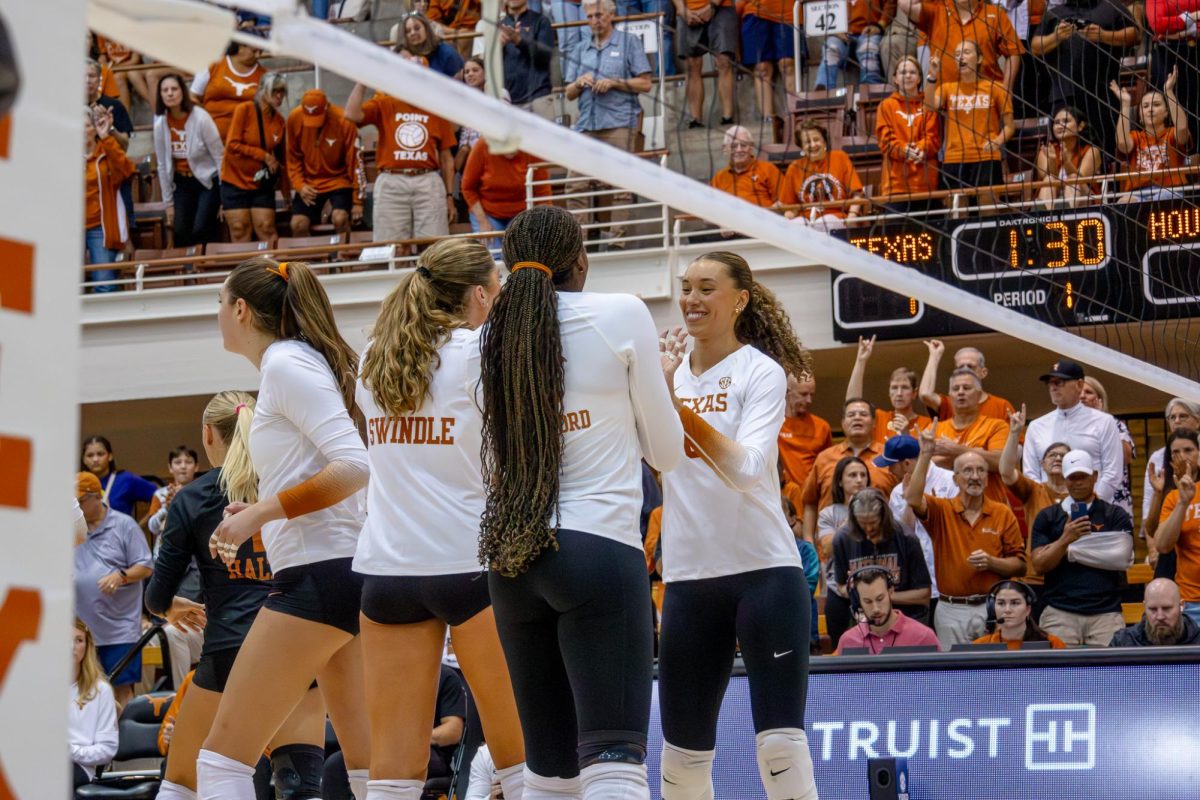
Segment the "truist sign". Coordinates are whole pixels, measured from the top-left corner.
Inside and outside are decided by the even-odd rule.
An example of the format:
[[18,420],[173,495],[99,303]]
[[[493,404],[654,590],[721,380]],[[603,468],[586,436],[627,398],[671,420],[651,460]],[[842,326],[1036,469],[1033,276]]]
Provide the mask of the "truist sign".
[[[972,668],[882,672],[814,672],[810,677],[806,728],[821,797],[868,800],[868,760],[884,756],[907,760],[907,786],[911,800],[1025,800],[1103,798],[1118,800],[1193,800],[1200,796],[1200,665],[1199,648],[1192,663],[1081,666],[1060,660],[1026,661],[1047,666],[993,668],[986,662]],[[732,678],[722,707],[714,772],[717,798],[765,798],[757,773],[748,683],[745,677]],[[661,737],[656,702],[651,724],[650,771],[656,798]]]

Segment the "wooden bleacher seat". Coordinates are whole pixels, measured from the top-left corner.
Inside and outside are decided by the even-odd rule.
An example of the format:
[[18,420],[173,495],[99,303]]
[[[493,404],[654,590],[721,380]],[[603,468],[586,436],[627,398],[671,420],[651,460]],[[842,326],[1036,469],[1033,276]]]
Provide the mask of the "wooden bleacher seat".
[[877,112],[879,104],[894,92],[895,88],[889,84],[860,84],[850,102],[850,109],[852,117],[854,133],[858,135],[874,135]]
[[[204,256],[225,256],[237,254],[243,254],[247,257],[257,254],[268,254],[273,248],[273,241],[254,241],[250,242],[220,242],[210,243],[205,246]],[[227,272],[234,266],[227,262],[218,265],[210,262],[200,262],[197,266],[197,271],[201,273],[219,271],[223,273]],[[223,282],[224,274],[205,279],[200,279],[199,283],[216,283]]]
[[1154,579],[1154,567],[1144,563],[1136,563],[1127,570],[1126,576],[1128,584],[1145,584]]
[[796,131],[804,120],[817,119],[828,129],[831,149],[838,148],[847,131],[846,126],[851,95],[848,89],[843,87],[835,90],[822,90],[788,94],[789,107],[783,116],[784,121],[783,140],[781,144],[764,144],[760,149],[769,161],[789,161],[799,156],[800,151],[795,139]]
[[1141,621],[1144,613],[1144,603],[1122,603],[1122,614],[1127,625],[1136,624]]
[[[331,234],[302,237],[282,237],[277,240],[276,249],[281,250],[329,246],[342,244],[346,243],[346,235],[342,233]],[[335,254],[334,253],[304,255],[301,259],[308,262],[315,262],[328,261]]]
[[352,231],[349,235],[349,243],[354,244],[374,242],[374,236],[373,231]]

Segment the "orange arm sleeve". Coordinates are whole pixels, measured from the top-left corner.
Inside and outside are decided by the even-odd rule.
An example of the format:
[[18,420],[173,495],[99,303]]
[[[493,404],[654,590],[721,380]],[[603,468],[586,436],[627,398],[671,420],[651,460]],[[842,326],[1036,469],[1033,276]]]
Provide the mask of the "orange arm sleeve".
[[292,519],[329,507],[349,497],[365,486],[367,479],[367,471],[358,465],[343,461],[332,461],[315,475],[299,484],[279,493],[278,498],[287,518]]

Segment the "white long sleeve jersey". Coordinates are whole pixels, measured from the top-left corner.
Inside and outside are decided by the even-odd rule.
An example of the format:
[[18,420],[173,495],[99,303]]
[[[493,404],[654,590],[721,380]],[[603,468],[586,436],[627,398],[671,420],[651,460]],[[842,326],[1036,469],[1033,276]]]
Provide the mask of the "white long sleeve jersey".
[[[340,460],[367,472],[366,449],[346,408],[339,388],[324,357],[308,344],[294,339],[273,342],[262,356],[260,389],[250,435],[250,453],[259,478],[259,497],[272,497],[311,478],[331,462]],[[263,543],[274,571],[311,563],[353,556],[364,519],[362,491],[335,504],[296,518],[267,523],[262,530]]]
[[482,418],[475,399],[480,370],[479,332],[456,328],[439,352],[427,395],[419,410],[397,417],[381,409],[360,377],[357,388],[357,402],[367,421],[367,452],[372,476],[367,492],[367,521],[360,536],[354,562],[355,572],[376,575],[444,575],[480,571],[477,541],[484,500],[480,453]]
[[642,499],[640,459],[644,457],[651,466],[666,473],[682,459],[683,430],[662,374],[657,335],[651,315],[641,300],[631,295],[559,292],[557,305],[565,370],[562,428],[563,440],[559,498],[560,527],[590,533],[641,549],[639,522]]
[[782,509],[778,468],[778,437],[784,418],[786,383],[785,371],[769,357],[747,344],[699,376],[691,374],[690,357],[675,373],[675,395],[722,435],[737,442],[744,452],[742,465],[724,477],[698,456],[687,458],[671,473],[663,476],[664,498],[662,531],[665,582],[708,578],[774,567],[803,566],[798,549]]
[[1046,478],[1041,467],[1042,456],[1053,443],[1065,443],[1072,449],[1084,450],[1090,454],[1099,476],[1095,491],[1098,496],[1110,502],[1124,481],[1123,449],[1116,420],[1111,414],[1086,406],[1081,402],[1066,410],[1055,409],[1028,424],[1023,453],[1023,473],[1033,481],[1044,482]]

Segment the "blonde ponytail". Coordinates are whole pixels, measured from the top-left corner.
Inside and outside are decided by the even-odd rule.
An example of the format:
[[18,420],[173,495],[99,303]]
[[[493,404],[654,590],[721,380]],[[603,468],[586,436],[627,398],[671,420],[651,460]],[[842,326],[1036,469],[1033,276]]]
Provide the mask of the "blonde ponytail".
[[241,391],[225,390],[214,396],[205,409],[202,422],[211,426],[226,446],[227,450],[219,479],[220,487],[230,502],[255,503],[258,498],[258,478],[249,452],[249,436],[255,408],[255,400],[250,394]]

